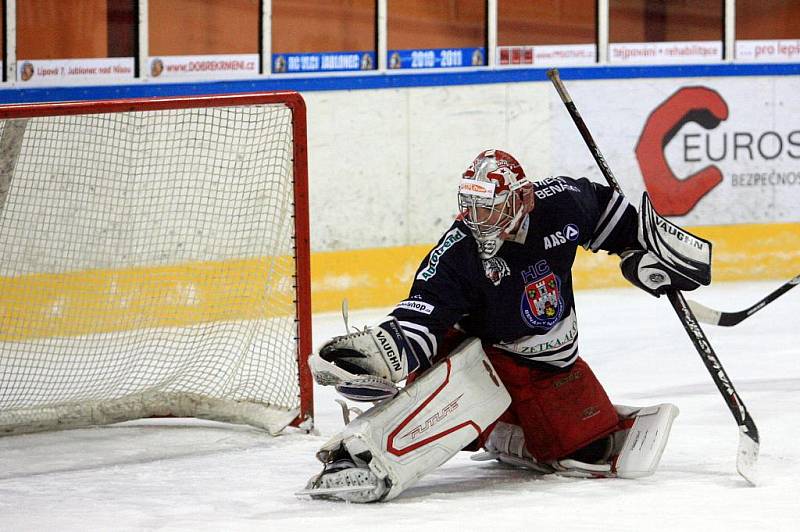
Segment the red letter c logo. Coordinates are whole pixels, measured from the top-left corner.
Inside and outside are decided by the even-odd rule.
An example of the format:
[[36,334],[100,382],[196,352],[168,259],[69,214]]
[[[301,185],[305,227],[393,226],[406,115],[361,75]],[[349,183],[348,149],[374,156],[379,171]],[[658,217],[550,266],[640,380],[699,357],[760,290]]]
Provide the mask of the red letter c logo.
[[668,166],[664,153],[665,147],[686,123],[694,122],[706,129],[712,129],[728,118],[728,106],[721,96],[715,91],[705,87],[685,87],[678,90],[651,113],[646,122],[635,150],[646,188],[650,195],[654,207],[661,215],[685,215],[698,203],[701,198],[722,181],[722,172],[715,166],[711,165],[683,179],[679,179]]

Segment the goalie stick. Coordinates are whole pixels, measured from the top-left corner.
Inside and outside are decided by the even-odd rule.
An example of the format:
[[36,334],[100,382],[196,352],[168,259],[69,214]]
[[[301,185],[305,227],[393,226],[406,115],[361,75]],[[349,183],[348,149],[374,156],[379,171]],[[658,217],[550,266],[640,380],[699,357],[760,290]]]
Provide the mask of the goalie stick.
[[741,311],[726,312],[713,309],[692,300],[687,300],[688,304],[698,321],[709,324],[723,326],[734,326],[750,316],[754,314],[800,283],[800,275],[797,275],[769,294],[751,306]]
[[[740,431],[737,459],[737,472],[752,485],[756,484],[756,465],[759,449],[759,436],[757,427],[726,373],[692,311],[681,292],[673,289],[667,292],[667,296],[681,322],[720,392],[726,400],[728,407],[736,421]],[[624,196],[618,182],[595,142],[560,77],[556,68],[546,71],[548,75],[597,164],[609,185],[615,189],[620,195]]]

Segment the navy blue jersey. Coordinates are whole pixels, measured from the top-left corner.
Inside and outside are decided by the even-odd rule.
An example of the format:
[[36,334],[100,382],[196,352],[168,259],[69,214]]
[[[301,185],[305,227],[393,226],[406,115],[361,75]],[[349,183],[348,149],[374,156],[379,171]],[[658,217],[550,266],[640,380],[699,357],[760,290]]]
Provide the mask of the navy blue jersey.
[[493,257],[484,260],[479,256],[478,243],[463,221],[457,220],[424,259],[416,273],[408,298],[397,305],[391,313],[397,319],[417,353],[432,357],[445,333],[456,324],[466,332],[527,361],[565,367],[571,365],[578,356],[578,330],[574,301],[571,271],[578,245],[594,251],[605,250],[616,254],[628,248],[642,248],[637,239],[637,211],[612,188],[583,179],[555,177],[535,182],[535,208],[522,223],[514,240],[505,241]]

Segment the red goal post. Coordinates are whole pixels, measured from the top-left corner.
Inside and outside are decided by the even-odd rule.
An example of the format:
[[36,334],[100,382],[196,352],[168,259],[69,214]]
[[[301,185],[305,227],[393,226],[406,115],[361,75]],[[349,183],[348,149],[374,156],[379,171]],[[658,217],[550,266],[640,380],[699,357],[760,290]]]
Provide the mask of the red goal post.
[[313,426],[313,385],[306,359],[311,350],[310,262],[305,103],[296,92],[261,93],[6,105],[0,107],[0,311],[0,435],[101,424],[153,416],[197,417],[253,425],[277,433],[288,424],[308,429]]

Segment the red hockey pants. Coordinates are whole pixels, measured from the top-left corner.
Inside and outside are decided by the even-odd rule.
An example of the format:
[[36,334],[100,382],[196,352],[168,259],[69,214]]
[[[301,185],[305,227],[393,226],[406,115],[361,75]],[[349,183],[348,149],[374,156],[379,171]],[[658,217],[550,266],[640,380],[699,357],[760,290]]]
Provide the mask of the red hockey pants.
[[[562,371],[537,368],[522,364],[496,347],[483,346],[493,365],[512,398],[511,406],[498,420],[522,426],[528,451],[539,461],[545,462],[563,458],[592,442],[615,431],[618,427],[619,418],[605,391],[587,364],[580,358],[568,369]],[[490,426],[482,435],[482,442],[494,426]]]

